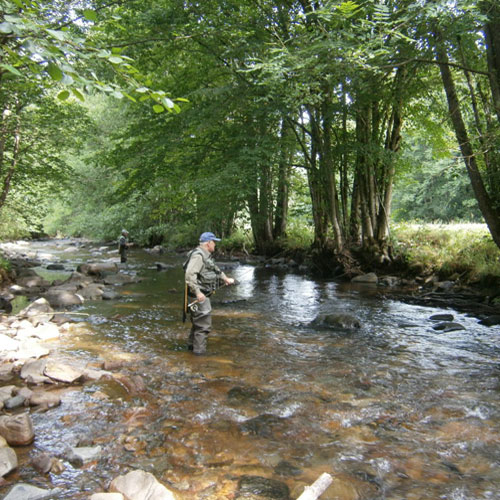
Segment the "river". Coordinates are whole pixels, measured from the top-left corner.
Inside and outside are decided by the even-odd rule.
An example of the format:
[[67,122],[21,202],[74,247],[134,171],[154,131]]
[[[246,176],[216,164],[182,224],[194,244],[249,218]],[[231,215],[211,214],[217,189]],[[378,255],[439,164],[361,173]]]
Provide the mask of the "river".
[[[153,256],[140,249],[132,249],[125,271],[141,277],[141,282],[121,287],[119,300],[87,302],[75,312],[83,313],[62,341],[52,344],[62,358],[75,359],[97,366],[104,360],[124,362],[123,371],[143,378],[148,391],[131,397],[120,384],[104,381],[64,389],[61,407],[32,415],[37,439],[32,446],[16,449],[21,465],[12,478],[46,488],[62,487],[65,492],[57,498],[87,498],[93,492],[104,491],[111,479],[136,468],[146,470],[175,492],[178,499],[233,499],[237,483],[256,476],[273,479],[287,485],[294,499],[323,472],[329,472],[335,480],[320,500],[395,499],[419,500],[442,499],[463,500],[500,498],[500,359],[500,327],[487,327],[459,312],[405,304],[382,297],[375,288],[316,279],[288,271],[240,264],[226,272],[241,282],[214,295],[213,332],[208,341],[208,356],[196,357],[185,349],[189,323],[181,320],[183,278],[181,264],[183,257],[173,254]],[[57,456],[83,436],[104,448],[101,460],[80,468],[65,462],[65,472],[40,477],[29,464],[28,458],[41,450]],[[52,262],[63,262],[68,272],[83,261],[114,259],[118,256],[90,246],[67,251],[70,241],[32,242],[29,248]],[[352,330],[314,328],[308,324],[320,313],[344,313],[357,317],[363,326]],[[450,312],[466,330],[443,333],[432,330],[431,314]],[[45,277],[62,277],[41,267],[37,271]],[[156,270],[157,260],[171,266],[165,271]],[[240,488],[240,498],[264,498],[247,496]]]

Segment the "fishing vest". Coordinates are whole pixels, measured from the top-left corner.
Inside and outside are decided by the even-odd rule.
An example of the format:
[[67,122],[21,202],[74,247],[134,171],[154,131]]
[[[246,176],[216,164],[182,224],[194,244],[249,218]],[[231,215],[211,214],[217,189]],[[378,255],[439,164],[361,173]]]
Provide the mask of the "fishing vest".
[[203,260],[203,266],[201,270],[197,275],[197,280],[201,290],[205,294],[216,289],[219,276],[221,272],[215,263],[210,253],[208,257],[205,252],[198,247],[197,247],[188,254],[188,259],[182,264],[185,272],[190,260],[195,255],[201,255]]

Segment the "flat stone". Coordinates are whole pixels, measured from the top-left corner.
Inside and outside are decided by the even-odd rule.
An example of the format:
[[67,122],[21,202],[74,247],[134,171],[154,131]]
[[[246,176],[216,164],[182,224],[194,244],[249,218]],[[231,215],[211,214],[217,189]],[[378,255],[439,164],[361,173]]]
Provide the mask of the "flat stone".
[[16,468],[17,468],[18,464],[17,456],[15,452],[12,448],[8,447],[0,447],[0,477],[4,476]]
[[29,361],[24,364],[20,374],[21,378],[27,381],[28,383],[39,384],[49,381],[49,378],[44,375],[44,371],[47,363],[47,359],[41,359]]
[[0,352],[9,352],[16,351],[19,347],[19,341],[10,337],[10,336],[4,334],[0,334]]
[[151,474],[141,470],[136,470],[122,476],[119,476],[112,481],[109,488],[109,492],[115,492],[122,493],[124,497],[136,500],[175,500],[174,495],[167,488],[157,481],[155,477]]
[[67,459],[72,463],[78,465],[83,465],[99,458],[101,454],[102,450],[101,446],[97,446],[93,447],[74,447],[69,450],[67,454]]
[[120,493],[96,493],[92,495],[91,496],[89,500],[125,500],[125,497]]
[[75,368],[71,366],[60,363],[57,363],[53,361],[48,361],[44,371],[44,375],[54,380],[65,383],[72,383],[79,379],[82,375],[83,371]]
[[62,491],[59,487],[51,490],[46,490],[24,483],[20,483],[15,485],[4,498],[3,500],[42,500],[47,499],[58,494]]

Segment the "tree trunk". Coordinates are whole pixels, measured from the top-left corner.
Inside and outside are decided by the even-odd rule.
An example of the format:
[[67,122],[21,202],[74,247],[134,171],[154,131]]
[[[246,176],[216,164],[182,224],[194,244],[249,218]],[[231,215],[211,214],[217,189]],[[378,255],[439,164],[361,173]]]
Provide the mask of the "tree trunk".
[[286,232],[288,212],[289,190],[289,183],[290,167],[292,151],[291,145],[292,133],[287,121],[283,120],[281,124],[281,135],[280,140],[281,144],[280,153],[280,157],[278,167],[278,176],[277,193],[275,214],[273,235],[275,239],[286,236]]
[[495,243],[500,249],[500,215],[493,205],[492,200],[488,194],[479,170],[476,158],[462,115],[459,101],[455,87],[452,73],[448,64],[448,55],[439,35],[435,35],[437,60],[438,60],[442,79],[447,98],[450,116],[458,143],[461,151],[474,193],[483,216]]

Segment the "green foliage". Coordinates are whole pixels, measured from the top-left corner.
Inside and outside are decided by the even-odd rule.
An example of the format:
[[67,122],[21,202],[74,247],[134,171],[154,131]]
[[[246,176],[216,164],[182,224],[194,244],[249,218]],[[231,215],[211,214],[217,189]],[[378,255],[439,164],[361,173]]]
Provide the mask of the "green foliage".
[[407,223],[394,226],[393,230],[397,243],[397,251],[405,257],[411,267],[417,272],[425,275],[439,273],[443,277],[458,276],[465,280],[473,281],[489,276],[500,276],[500,251],[493,241],[486,226],[482,224],[429,224]]
[[419,138],[417,140],[410,138],[399,161],[400,167],[400,173],[395,183],[393,202],[393,219],[398,223],[406,220],[437,221],[450,222],[457,220],[476,222],[482,222],[482,216],[473,193],[467,173],[461,159],[450,157],[451,152],[448,148],[448,157],[443,157],[443,150],[438,150],[438,154]]

